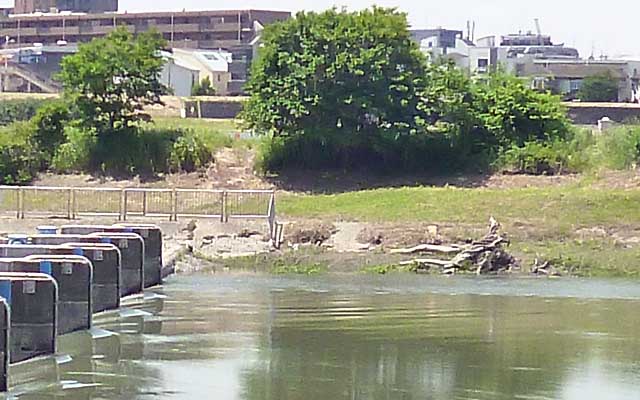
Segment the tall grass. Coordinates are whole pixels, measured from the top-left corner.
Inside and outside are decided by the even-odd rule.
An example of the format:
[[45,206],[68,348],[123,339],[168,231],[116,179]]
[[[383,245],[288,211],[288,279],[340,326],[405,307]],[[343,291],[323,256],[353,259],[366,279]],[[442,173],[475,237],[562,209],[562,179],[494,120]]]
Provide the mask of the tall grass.
[[499,171],[510,171],[520,173],[535,174],[581,173],[603,169],[622,170],[636,167],[640,159],[640,125],[621,125],[605,132],[599,133],[587,128],[575,128],[565,140],[549,142],[529,142],[521,147],[513,147],[503,152],[497,159],[493,166]]

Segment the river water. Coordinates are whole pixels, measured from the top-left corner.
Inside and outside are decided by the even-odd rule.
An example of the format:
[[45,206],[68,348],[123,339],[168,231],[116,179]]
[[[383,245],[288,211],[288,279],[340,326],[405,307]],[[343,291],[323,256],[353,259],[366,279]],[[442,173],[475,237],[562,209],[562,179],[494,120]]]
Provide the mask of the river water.
[[199,275],[174,277],[162,288],[116,313],[99,316],[94,331],[62,337],[58,356],[12,368],[13,389],[6,397],[24,399],[245,399],[250,400],[417,399],[640,399],[640,283],[632,281],[444,278],[407,275],[299,277]]

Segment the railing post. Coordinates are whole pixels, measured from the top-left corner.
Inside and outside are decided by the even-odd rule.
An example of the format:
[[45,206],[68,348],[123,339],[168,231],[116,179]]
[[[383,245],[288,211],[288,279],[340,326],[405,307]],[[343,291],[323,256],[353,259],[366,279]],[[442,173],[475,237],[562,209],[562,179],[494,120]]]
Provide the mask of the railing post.
[[226,191],[222,191],[221,194],[221,208],[220,212],[221,218],[220,216],[222,224],[223,223],[225,222],[226,210],[227,207],[226,202],[227,198],[226,200],[227,195]]
[[147,194],[146,190],[143,190],[143,194],[142,215],[145,216],[146,216],[147,212]]
[[123,189],[123,220],[125,221],[127,220],[128,196],[128,191],[125,189]]
[[74,221],[77,217],[77,197],[76,188],[72,188],[71,190],[72,202],[72,219],[74,219]]
[[173,187],[172,194],[172,208],[170,217],[170,221],[171,221],[173,216],[173,221],[177,221],[178,219],[178,194],[177,190]]
[[24,190],[25,189],[21,188],[19,190],[19,211],[20,219],[24,219],[25,218],[24,201],[25,193],[24,195]]
[[126,191],[124,189],[120,192],[119,201],[119,209],[118,220],[121,221],[123,220],[123,216],[125,199],[125,195]]
[[16,190],[15,189],[16,203],[16,218],[19,219],[20,219],[20,214],[21,206],[20,208],[21,196],[20,189]]
[[67,219],[70,220],[72,219],[72,197],[73,189],[71,188],[69,188],[67,192]]

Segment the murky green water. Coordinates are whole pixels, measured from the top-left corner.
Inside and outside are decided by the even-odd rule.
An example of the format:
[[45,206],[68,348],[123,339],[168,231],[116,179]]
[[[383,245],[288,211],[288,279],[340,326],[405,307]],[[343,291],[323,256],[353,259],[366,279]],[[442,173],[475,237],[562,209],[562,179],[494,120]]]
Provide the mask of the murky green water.
[[622,281],[455,279],[410,276],[289,278],[250,276],[194,276],[173,278],[156,296],[110,317],[101,317],[93,333],[69,335],[61,342],[59,357],[21,366],[11,371],[15,385],[9,396],[24,399],[242,399],[307,400],[362,399],[640,399],[640,283]]

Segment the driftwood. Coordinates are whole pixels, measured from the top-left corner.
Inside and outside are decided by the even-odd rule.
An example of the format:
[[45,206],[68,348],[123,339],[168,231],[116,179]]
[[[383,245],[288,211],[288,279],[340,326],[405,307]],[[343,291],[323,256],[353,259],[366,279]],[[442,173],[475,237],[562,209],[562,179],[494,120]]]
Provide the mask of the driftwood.
[[440,253],[446,254],[457,253],[461,251],[461,248],[458,246],[448,246],[427,244],[423,244],[411,248],[401,249],[394,249],[389,252],[392,254],[412,254],[421,252]]
[[415,265],[418,271],[438,268],[445,274],[455,274],[460,271],[474,272],[479,275],[484,274],[498,273],[511,271],[517,264],[516,259],[504,250],[503,245],[508,245],[508,240],[500,234],[500,224],[492,216],[490,220],[489,232],[481,239],[465,245],[436,246],[432,245],[422,245],[407,249],[398,249],[393,252],[397,254],[412,254],[422,252],[446,254],[455,254],[451,259],[447,260],[432,258],[418,258],[401,263],[401,265]]
[[548,261],[543,262],[541,265],[539,261],[540,260],[536,259],[533,267],[531,273],[535,275],[550,276],[561,276],[561,273]]

